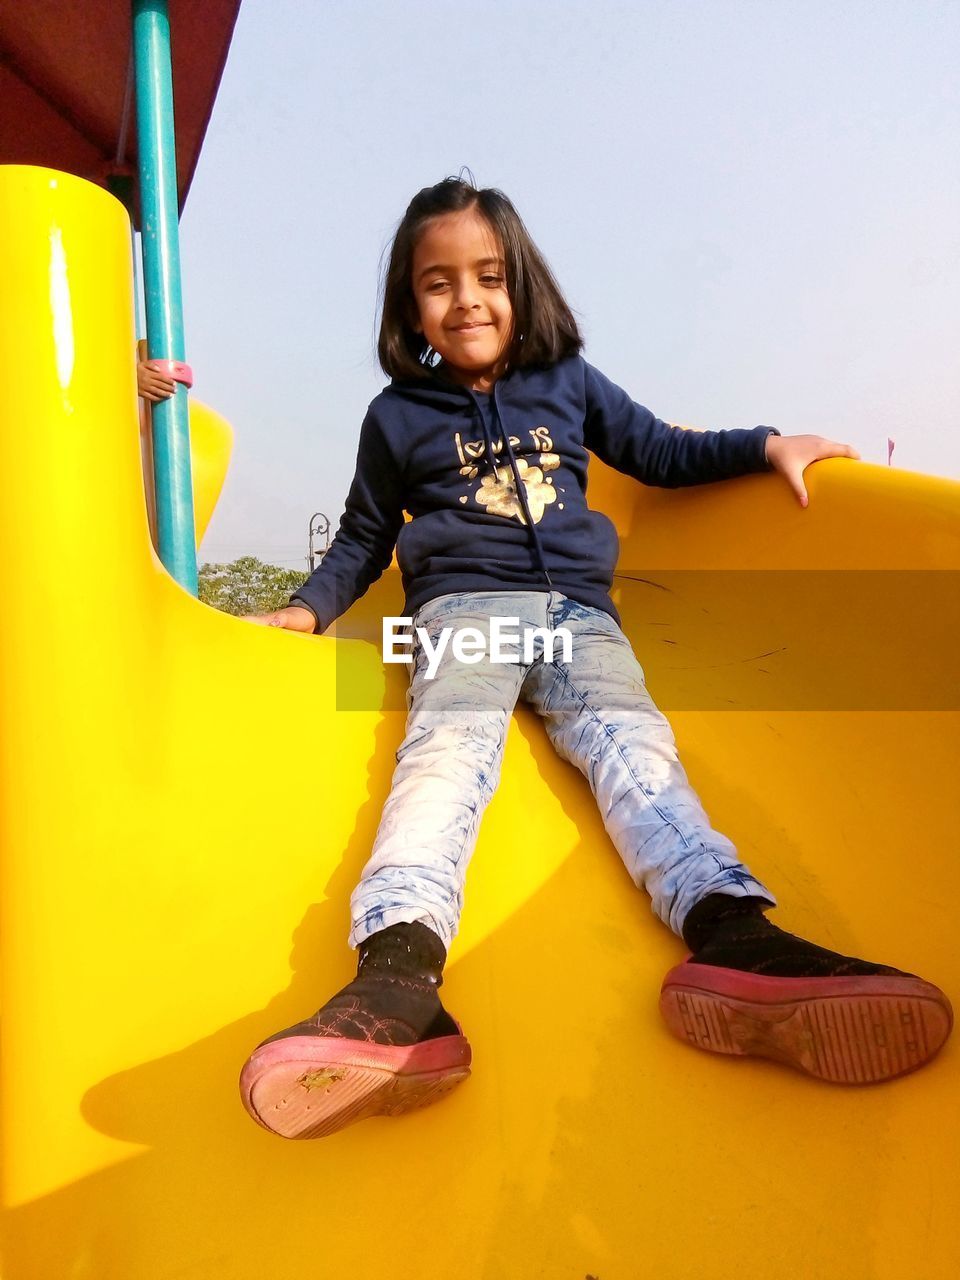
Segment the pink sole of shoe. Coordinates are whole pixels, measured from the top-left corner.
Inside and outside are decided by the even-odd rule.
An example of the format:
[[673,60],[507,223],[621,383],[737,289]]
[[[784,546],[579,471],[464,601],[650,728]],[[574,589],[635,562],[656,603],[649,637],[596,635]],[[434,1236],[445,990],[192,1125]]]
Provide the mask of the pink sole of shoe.
[[409,1046],[389,1046],[329,1037],[290,1037],[261,1046],[250,1056],[240,1076],[241,1097],[247,1111],[261,1126],[278,1135],[292,1140],[327,1136],[356,1121],[373,1116],[398,1114],[436,1102],[470,1074],[471,1049],[463,1036],[448,1036]]
[[953,1020],[950,1002],[938,988],[918,978],[889,976],[801,979],[771,977],[687,962],[668,972],[662,987],[659,1007],[670,1030],[678,1038],[701,1049],[731,1055],[760,1056],[797,1069],[822,1080],[840,1084],[869,1084],[889,1080],[918,1069],[933,1058],[949,1036]]

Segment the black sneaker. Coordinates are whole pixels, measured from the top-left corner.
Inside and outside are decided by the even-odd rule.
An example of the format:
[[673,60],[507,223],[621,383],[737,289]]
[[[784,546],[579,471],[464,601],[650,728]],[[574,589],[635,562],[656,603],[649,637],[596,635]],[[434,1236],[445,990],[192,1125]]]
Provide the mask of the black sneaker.
[[357,977],[310,1018],[272,1036],[255,1050],[241,1072],[240,1087],[245,1110],[262,1126],[283,1137],[298,1139],[326,1136],[358,1120],[381,1114],[398,1114],[434,1102],[470,1075],[471,1049],[458,1024],[443,1009],[438,994],[446,952],[441,940],[425,924],[398,924],[371,936],[361,945]]
[[953,1020],[951,1004],[942,990],[917,976],[886,966],[835,953],[782,930],[764,917],[764,900],[713,895],[695,906],[684,924],[684,937],[694,954],[665,976],[659,1005],[672,1034],[695,1047],[722,1054],[765,1057],[833,1084],[868,1084],[893,1079],[922,1067],[936,1055],[949,1036]]

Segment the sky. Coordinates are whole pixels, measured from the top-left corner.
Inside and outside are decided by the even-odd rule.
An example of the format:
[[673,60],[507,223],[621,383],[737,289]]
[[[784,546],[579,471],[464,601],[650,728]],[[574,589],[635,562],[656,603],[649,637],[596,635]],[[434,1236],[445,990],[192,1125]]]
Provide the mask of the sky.
[[351,478],[363,412],[385,382],[373,355],[381,257],[412,194],[467,165],[481,184],[509,194],[551,265],[584,330],[587,359],[665,420],[712,428],[766,425],[848,441],[870,462],[886,464],[888,436],[895,441],[894,465],[960,480],[960,2],[936,0],[511,0],[468,6],[446,0],[360,0],[347,4],[245,0],[181,227],[187,357],[195,372],[194,394],[226,416],[236,432],[230,473],[199,558],[217,562],[248,554],[305,572],[309,517],[323,511],[336,527]]

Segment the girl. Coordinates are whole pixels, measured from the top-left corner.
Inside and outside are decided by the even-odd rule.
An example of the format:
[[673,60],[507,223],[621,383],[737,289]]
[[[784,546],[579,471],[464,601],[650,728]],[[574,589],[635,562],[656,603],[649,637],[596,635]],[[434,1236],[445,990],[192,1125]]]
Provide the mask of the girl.
[[[468,1075],[471,1048],[437,995],[447,949],[458,925],[464,877],[483,809],[496,785],[506,729],[518,698],[536,707],[557,750],[588,777],[614,845],[657,913],[694,953],[665,978],[660,1004],[671,1031],[702,1049],[769,1057],[829,1080],[847,1083],[881,1080],[921,1066],[941,1047],[952,1023],[944,993],[915,976],[827,951],[782,931],[765,918],[774,896],[742,863],[729,839],[713,829],[678,760],[671,729],[652,702],[609,595],[619,542],[609,519],[588,509],[585,498],[587,450],[647,484],[675,487],[775,469],[806,505],[803,470],[818,458],[858,456],[850,447],[811,436],[782,437],[772,428],[699,433],[668,426],[583,361],[579,329],[548,267],[506,196],[450,178],[413,198],[395,235],[385,283],[378,357],[391,382],[372,404],[362,427],[357,468],[337,537],[322,563],[283,610],[253,620],[298,631],[323,631],[382,574],[396,546],[407,595],[405,611],[430,642],[413,655],[406,733],[371,857],[352,899],[352,945],[359,949],[358,976],[307,1020],[276,1034],[255,1050],[242,1071],[241,1092],[249,1114],[271,1131],[293,1139],[325,1135],[367,1115],[399,1112],[432,1101]],[[531,647],[518,662],[461,661],[450,644],[435,658],[441,632],[474,627],[489,644],[492,624],[505,618],[530,637]],[[561,627],[570,637],[569,650],[558,661],[545,633]]]

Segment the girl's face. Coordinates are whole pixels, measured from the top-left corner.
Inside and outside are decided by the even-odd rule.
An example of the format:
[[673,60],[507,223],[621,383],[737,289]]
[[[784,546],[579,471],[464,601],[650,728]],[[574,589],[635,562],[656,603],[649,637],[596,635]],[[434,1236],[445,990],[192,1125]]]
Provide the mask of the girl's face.
[[439,216],[427,223],[413,252],[412,289],[419,317],[413,326],[442,358],[452,378],[476,391],[489,391],[503,372],[513,333],[513,309],[507,290],[503,251],[487,221],[474,209]]

